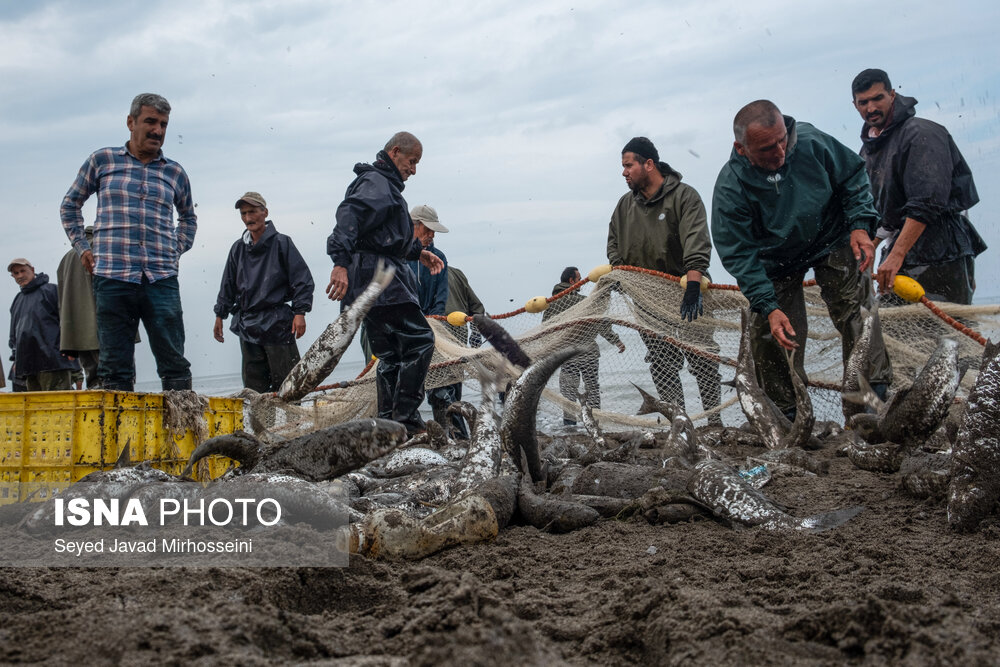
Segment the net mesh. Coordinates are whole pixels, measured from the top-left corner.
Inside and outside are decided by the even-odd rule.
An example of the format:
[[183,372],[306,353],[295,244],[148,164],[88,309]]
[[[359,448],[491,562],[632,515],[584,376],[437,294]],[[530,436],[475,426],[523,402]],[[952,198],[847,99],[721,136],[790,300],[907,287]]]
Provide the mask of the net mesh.
[[[704,313],[693,322],[681,321],[679,310],[684,291],[674,277],[631,267],[619,267],[601,277],[584,299],[568,291],[550,298],[548,313],[529,313],[523,309],[494,317],[534,360],[566,346],[578,346],[583,352],[550,378],[539,407],[539,425],[561,426],[564,419],[579,420],[578,390],[587,389],[587,399],[600,423],[641,428],[669,427],[669,422],[650,415],[636,416],[641,400],[632,383],[655,395],[681,402],[697,426],[719,418],[729,427],[745,423],[734,389],[718,382],[732,380],[740,335],[740,312],[748,303],[735,286],[713,285],[704,294]],[[908,385],[944,335],[959,341],[960,363],[969,367],[958,393],[963,398],[973,385],[985,338],[996,338],[1000,324],[1000,306],[962,306],[953,304],[907,303],[893,297],[884,297],[879,311],[886,347],[893,365],[894,388]],[[352,419],[376,415],[375,367],[370,367],[356,379],[313,393],[298,404],[286,404],[269,395],[247,394],[251,428],[257,433],[278,440]],[[816,419],[842,422],[840,388],[843,370],[841,342],[816,285],[805,283],[808,326],[805,362]],[[497,352],[488,345],[470,347],[468,326],[454,327],[442,319],[429,318],[437,342],[425,385],[427,389],[463,382],[466,400],[477,396],[479,363],[493,370],[504,368]]]

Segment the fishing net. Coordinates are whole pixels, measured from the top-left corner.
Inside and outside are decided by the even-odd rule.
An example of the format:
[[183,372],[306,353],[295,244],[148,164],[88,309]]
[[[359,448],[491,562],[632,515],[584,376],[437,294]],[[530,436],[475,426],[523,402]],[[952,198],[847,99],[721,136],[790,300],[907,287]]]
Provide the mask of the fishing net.
[[[734,389],[719,382],[732,380],[740,335],[740,312],[748,303],[735,286],[713,285],[704,294],[704,313],[693,322],[681,321],[679,310],[684,291],[675,277],[632,267],[619,267],[600,277],[584,298],[575,298],[572,289],[547,299],[549,313],[518,311],[493,316],[520,344],[529,357],[537,359],[566,346],[577,346],[583,352],[551,377],[539,408],[539,426],[561,427],[564,419],[579,420],[578,391],[587,387],[587,399],[600,423],[630,427],[669,427],[669,423],[654,415],[636,416],[641,400],[632,383],[655,395],[682,403],[697,425],[720,419],[728,427],[745,423]],[[895,388],[909,385],[943,335],[958,340],[961,366],[968,367],[958,395],[964,397],[973,385],[985,339],[1000,334],[1000,307],[923,303],[908,304],[894,297],[885,297],[879,309],[885,344],[893,365]],[[321,388],[297,404],[285,404],[272,396],[248,394],[250,424],[255,432],[282,439],[336,423],[376,414],[375,368],[371,366],[356,379]],[[805,283],[808,326],[805,364],[817,419],[843,422],[840,389],[843,370],[841,342],[815,284]],[[429,318],[437,343],[426,383],[427,389],[464,382],[464,399],[477,400],[481,367],[500,372],[504,365],[488,343],[476,348],[469,345],[471,323],[457,328],[441,318]],[[575,286],[587,291],[586,280]]]

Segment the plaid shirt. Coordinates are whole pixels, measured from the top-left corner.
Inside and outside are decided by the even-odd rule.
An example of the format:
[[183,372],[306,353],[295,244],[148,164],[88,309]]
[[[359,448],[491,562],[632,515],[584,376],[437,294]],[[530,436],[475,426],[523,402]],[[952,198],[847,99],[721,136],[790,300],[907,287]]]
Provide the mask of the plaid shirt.
[[[81,255],[88,249],[92,250],[96,261],[94,275],[132,283],[140,283],[144,274],[151,283],[178,274],[178,256],[192,247],[197,225],[188,175],[179,164],[164,157],[162,153],[150,163],[144,164],[131,154],[125,145],[119,148],[109,147],[94,152],[83,165],[62,202],[60,211],[62,224],[75,250]],[[98,197],[92,249],[86,238],[82,206],[95,191]],[[176,205],[179,224],[173,225],[173,209]]]

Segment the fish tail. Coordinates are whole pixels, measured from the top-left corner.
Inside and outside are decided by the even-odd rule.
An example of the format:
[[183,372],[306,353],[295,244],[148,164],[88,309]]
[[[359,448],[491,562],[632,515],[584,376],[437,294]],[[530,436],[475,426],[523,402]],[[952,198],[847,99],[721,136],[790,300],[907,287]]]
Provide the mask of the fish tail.
[[373,282],[376,282],[381,287],[381,291],[388,287],[394,276],[396,270],[394,266],[389,265],[382,261],[379,261],[374,275]]

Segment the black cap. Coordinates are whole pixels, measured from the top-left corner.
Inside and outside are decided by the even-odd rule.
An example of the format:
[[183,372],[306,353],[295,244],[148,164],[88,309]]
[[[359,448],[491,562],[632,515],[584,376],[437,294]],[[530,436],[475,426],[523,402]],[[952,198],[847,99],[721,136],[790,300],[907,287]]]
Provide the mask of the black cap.
[[634,137],[628,142],[622,150],[622,154],[627,152],[631,152],[645,159],[652,159],[655,163],[659,163],[659,158],[658,151],[650,140],[645,137]]

